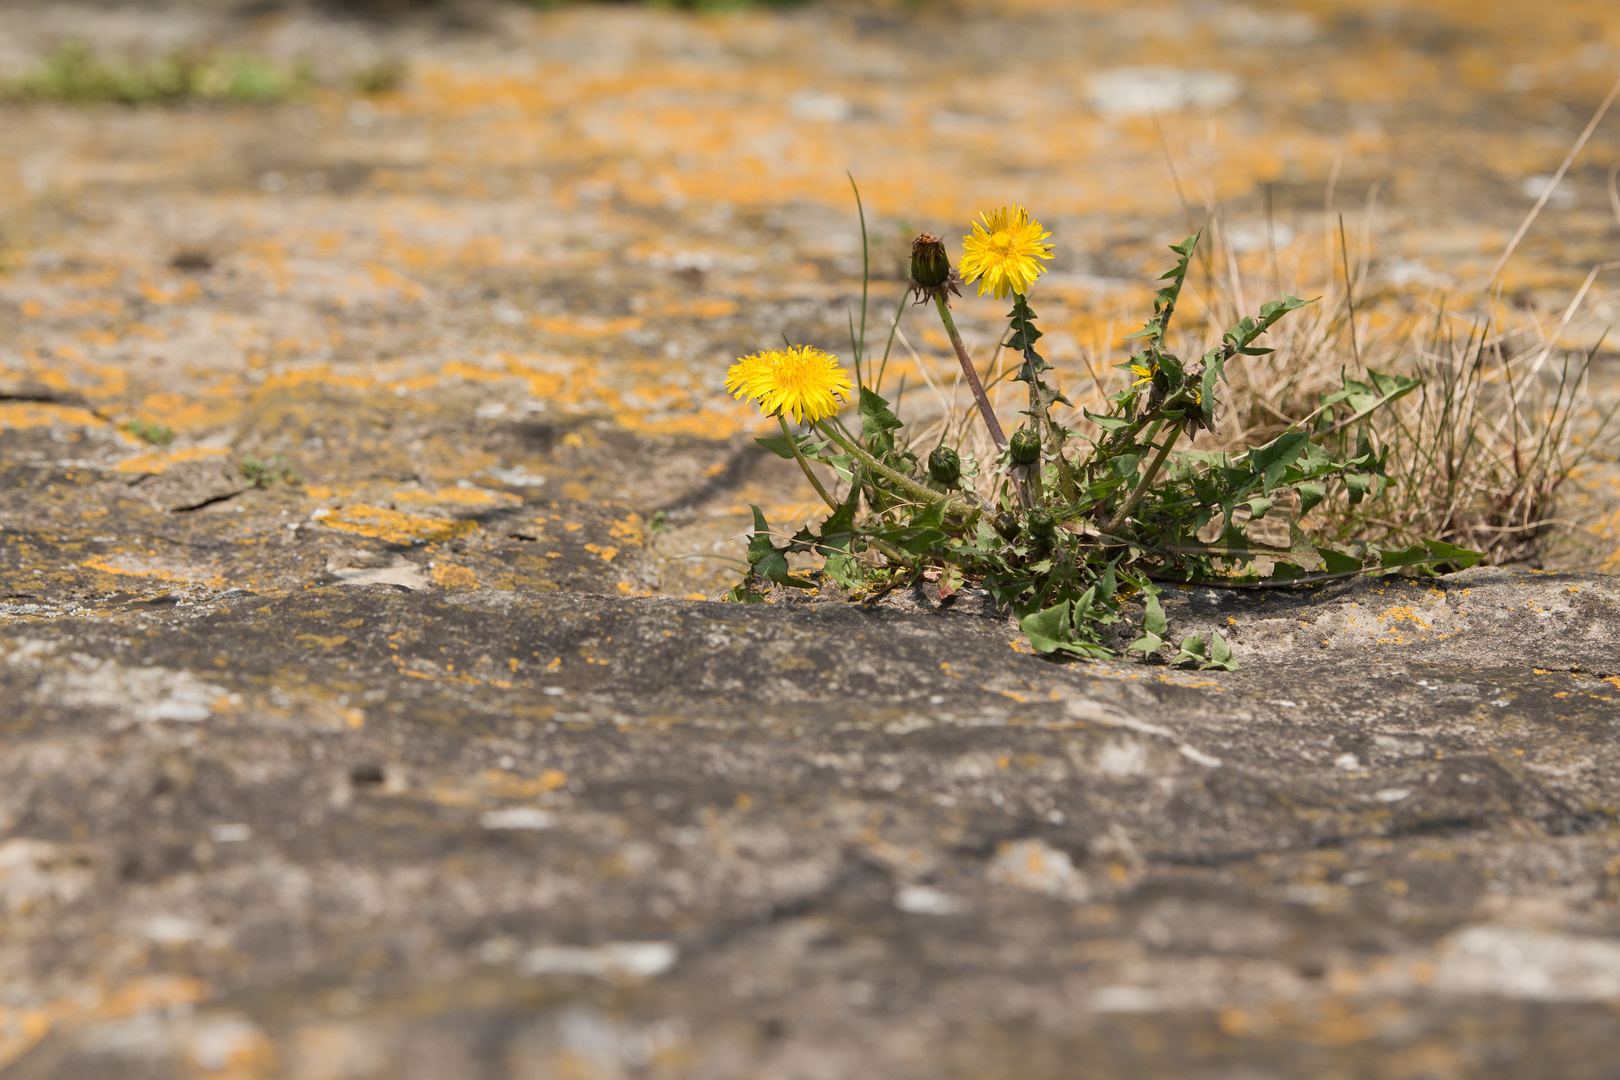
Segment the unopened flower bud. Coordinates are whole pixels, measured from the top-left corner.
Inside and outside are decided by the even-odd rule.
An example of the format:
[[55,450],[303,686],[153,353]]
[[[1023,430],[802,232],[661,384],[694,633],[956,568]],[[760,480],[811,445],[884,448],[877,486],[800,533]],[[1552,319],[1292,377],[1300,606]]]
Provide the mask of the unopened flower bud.
[[944,285],[950,276],[951,265],[944,243],[938,238],[928,233],[922,233],[912,242],[911,277],[914,285],[927,289],[932,289]]
[[1056,529],[1056,523],[1050,514],[1040,510],[1035,510],[1028,517],[1030,538],[1037,543],[1049,543],[1055,535]]
[[1015,431],[1008,444],[1010,459],[1015,465],[1031,465],[1038,461],[1041,454],[1041,442],[1039,436],[1034,432],[1026,428]]
[[934,481],[946,485],[954,484],[961,476],[961,464],[959,456],[954,449],[942,444],[929,453],[928,466],[930,475]]

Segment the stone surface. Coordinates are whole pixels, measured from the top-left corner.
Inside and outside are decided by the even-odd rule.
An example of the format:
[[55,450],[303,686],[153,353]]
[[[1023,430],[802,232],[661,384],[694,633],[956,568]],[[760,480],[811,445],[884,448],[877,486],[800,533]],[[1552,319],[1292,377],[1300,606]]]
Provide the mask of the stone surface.
[[[980,595],[894,594],[875,611],[820,596],[747,608],[704,601],[732,579],[751,502],[788,524],[814,509],[795,469],[752,444],[754,417],[719,387],[728,360],[788,335],[841,350],[861,264],[842,171],[851,166],[868,197],[880,318],[894,310],[902,235],[1014,199],[1038,208],[1061,242],[1040,308],[1061,381],[1079,399],[1187,223],[1165,150],[1190,201],[1217,200],[1239,278],[1322,293],[1338,210],[1371,236],[1358,304],[1370,328],[1444,287],[1475,288],[1612,80],[1620,26],[1608,2],[1223,5],[810,6],[719,18],[620,6],[539,12],[515,5],[232,5],[202,1],[120,7],[0,3],[0,75],[25,69],[69,31],[116,50],[202,41],[312,60],[325,88],[263,109],[0,106],[0,832],[0,1071],[8,1079],[777,1077],[1615,1078],[1620,1046],[1620,588],[1613,577],[1490,569],[1432,582],[1376,580],[1291,593],[1172,591],[1172,631],[1222,630],[1243,669],[1205,674],[1140,662],[1054,663],[1032,655]],[[1613,245],[1611,118],[1509,270],[1504,326],[1557,312]],[[1588,531],[1569,563],[1620,567],[1613,461],[1600,458],[1566,508]],[[909,319],[888,371],[925,419],[946,343]],[[393,54],[407,63],[400,90],[368,99],[337,88],[356,66]],[[1616,305],[1601,277],[1564,341],[1589,347]],[[969,338],[989,343],[1002,308],[970,297],[958,305]],[[1600,354],[1594,406],[1614,399],[1613,354]],[[162,448],[129,434],[134,420],[174,431]],[[284,470],[248,487],[246,458]]]
[[1478,570],[1433,584],[1381,580],[1279,597],[1185,590],[1167,604],[1175,631],[1224,627],[1244,668],[1212,675],[1132,662],[1055,664],[1028,654],[1007,622],[963,612],[866,611],[837,603],[747,606],[486,589],[423,592],[380,584],[122,603],[77,616],[19,604],[0,636],[4,753],[0,757],[0,887],[8,1076],[628,1076],[1436,1076],[1611,1075],[1620,984],[1620,587],[1609,578]]

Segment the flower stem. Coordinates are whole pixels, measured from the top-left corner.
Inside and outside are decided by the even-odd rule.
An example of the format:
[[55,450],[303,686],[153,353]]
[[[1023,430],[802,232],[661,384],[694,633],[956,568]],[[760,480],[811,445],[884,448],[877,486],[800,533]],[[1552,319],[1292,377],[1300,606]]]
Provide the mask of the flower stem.
[[1133,490],[1126,503],[1103,530],[1108,533],[1117,533],[1141,500],[1146,490],[1159,471],[1180,434],[1182,429],[1178,426],[1173,426],[1166,435],[1164,442],[1141,479]]
[[907,494],[924,502],[943,504],[946,511],[957,514],[965,518],[971,517],[973,511],[965,505],[940,494],[884,464],[859,445],[818,422],[815,426],[826,436],[856,457],[868,468],[894,485]]
[[806,477],[819,495],[830,509],[835,511],[839,509],[838,505],[830,496],[821,483],[812,471],[783,415],[779,413],[778,418],[782,431],[793,451],[794,456]]
[[936,306],[960,364],[967,382],[991,436],[998,449],[1006,447],[1007,439],[991,406],[975,369],[968,355],[944,297],[936,294],[935,298]]

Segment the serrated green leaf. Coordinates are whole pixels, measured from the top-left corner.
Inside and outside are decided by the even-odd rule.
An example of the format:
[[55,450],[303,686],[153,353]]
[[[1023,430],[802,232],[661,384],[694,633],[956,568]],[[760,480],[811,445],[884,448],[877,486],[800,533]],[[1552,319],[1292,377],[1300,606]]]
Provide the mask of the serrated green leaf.
[[1066,600],[1055,606],[1026,616],[1020,620],[1020,625],[1032,646],[1039,652],[1050,653],[1073,640],[1070,622],[1071,602]]
[[1206,670],[1213,669],[1235,670],[1237,666],[1228,643],[1218,630],[1213,630],[1211,634],[1211,640],[1209,644],[1209,660],[1199,666]]
[[759,506],[752,506],[754,530],[750,538],[747,555],[748,562],[754,573],[776,583],[797,588],[814,588],[812,582],[792,577],[785,554],[772,545],[767,522]]
[[1293,485],[1299,497],[1299,516],[1303,517],[1326,498],[1327,490],[1325,484],[1314,481],[1309,481]]
[[1438,540],[1424,539],[1423,542],[1436,562],[1452,562],[1457,564],[1459,569],[1466,569],[1479,563],[1484,557],[1483,553],[1455,546]]
[[1098,415],[1083,409],[1084,416],[1111,434],[1124,429],[1130,426],[1130,422],[1124,418]]
[[1387,569],[1416,565],[1428,562],[1432,559],[1428,549],[1424,544],[1420,543],[1398,551],[1381,551],[1380,556],[1380,564],[1382,568]]
[[1318,546],[1316,550],[1323,560],[1325,572],[1332,574],[1354,573],[1362,569],[1361,560],[1327,547]]
[[779,457],[792,461],[795,457],[792,447],[792,444],[786,436],[779,436],[756,437],[754,441],[759,445],[769,450]]
[[858,413],[862,422],[862,435],[869,440],[880,438],[889,432],[903,427],[903,422],[896,417],[887,400],[867,386],[860,389]]
[[1248,458],[1251,467],[1255,472],[1263,474],[1263,490],[1268,493],[1282,477],[1287,468],[1302,452],[1309,439],[1308,432],[1290,431],[1284,433],[1266,445],[1249,451]]
[[1151,634],[1145,634],[1140,637],[1127,648],[1127,652],[1137,651],[1147,654],[1155,653],[1164,646],[1165,642],[1158,636]]
[[1144,603],[1145,609],[1143,623],[1143,629],[1145,634],[1163,638],[1168,636],[1168,628],[1166,616],[1158,599],[1158,590],[1146,591]]

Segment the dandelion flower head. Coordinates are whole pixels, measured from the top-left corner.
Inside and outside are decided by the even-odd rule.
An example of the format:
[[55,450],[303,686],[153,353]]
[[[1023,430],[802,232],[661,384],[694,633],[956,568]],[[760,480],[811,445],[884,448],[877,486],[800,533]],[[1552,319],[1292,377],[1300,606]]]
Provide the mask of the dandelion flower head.
[[757,400],[765,415],[790,414],[796,422],[816,422],[838,412],[840,398],[847,402],[852,396],[852,382],[834,356],[810,346],[791,346],[742,357],[728,370],[725,387],[736,399],[751,398]]
[[1037,259],[1052,259],[1052,244],[1042,243],[1050,234],[1019,205],[980,214],[980,221],[972,223],[972,234],[963,237],[964,254],[959,266],[964,282],[978,282],[978,294],[982,296],[988,292],[1000,300],[1010,292],[1024,295],[1039,275],[1047,270]]
[[1129,368],[1130,372],[1137,377],[1133,383],[1133,387],[1152,381],[1155,375],[1155,368],[1150,361],[1148,364],[1132,363]]

